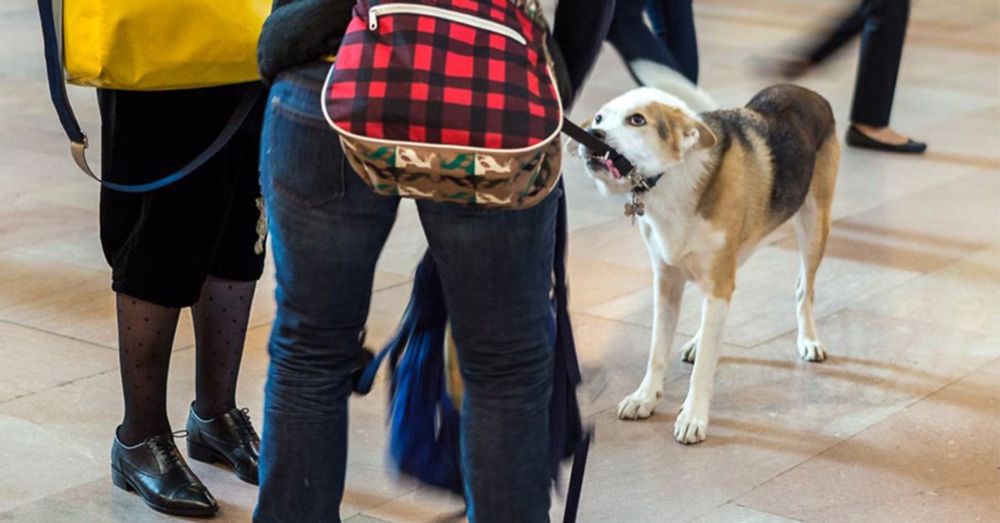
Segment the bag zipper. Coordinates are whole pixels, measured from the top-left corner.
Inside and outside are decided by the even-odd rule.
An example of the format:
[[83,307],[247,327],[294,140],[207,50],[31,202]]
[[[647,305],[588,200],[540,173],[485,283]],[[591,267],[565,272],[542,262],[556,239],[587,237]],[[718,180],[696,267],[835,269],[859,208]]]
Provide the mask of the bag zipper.
[[405,3],[396,3],[373,6],[369,9],[368,18],[369,30],[375,31],[378,27],[378,17],[395,14],[406,14],[421,15],[444,19],[481,29],[505,36],[523,45],[527,45],[526,39],[516,31],[502,24],[475,16],[446,9],[424,5]]

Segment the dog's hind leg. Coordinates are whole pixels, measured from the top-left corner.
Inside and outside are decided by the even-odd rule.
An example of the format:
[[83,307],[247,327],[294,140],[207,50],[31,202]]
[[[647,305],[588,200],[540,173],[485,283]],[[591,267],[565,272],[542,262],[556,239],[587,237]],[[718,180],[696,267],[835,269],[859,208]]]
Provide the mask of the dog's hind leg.
[[839,147],[835,137],[831,136],[818,152],[812,183],[806,200],[793,219],[800,255],[800,268],[796,291],[798,330],[797,346],[800,357],[807,361],[820,362],[826,359],[826,348],[819,338],[814,319],[813,308],[815,295],[814,286],[816,273],[824,254],[831,226],[831,205],[839,159]]
[[684,277],[674,268],[668,266],[651,254],[654,260],[655,284],[653,330],[651,346],[645,375],[637,390],[622,400],[618,405],[617,414],[620,419],[640,419],[649,417],[654,410],[656,403],[662,395],[663,385],[667,367],[667,359],[677,326],[685,283]]
[[681,347],[680,353],[682,361],[693,364],[696,358],[697,350],[702,333],[700,328],[693,337]]

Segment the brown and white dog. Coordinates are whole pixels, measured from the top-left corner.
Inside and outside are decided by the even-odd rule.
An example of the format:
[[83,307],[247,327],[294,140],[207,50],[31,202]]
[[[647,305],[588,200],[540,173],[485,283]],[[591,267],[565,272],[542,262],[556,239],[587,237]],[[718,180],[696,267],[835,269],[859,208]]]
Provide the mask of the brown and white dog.
[[793,218],[801,259],[797,290],[798,352],[804,360],[818,362],[826,359],[826,349],[817,334],[813,316],[814,279],[825,249],[831,221],[831,207],[840,154],[832,111],[827,101],[812,91],[792,85],[779,85],[762,90],[743,108],[696,114],[668,93],[647,88],[633,90],[607,103],[591,120],[588,130],[635,164],[637,174],[656,184],[649,192],[633,193],[635,180],[618,172],[609,160],[592,155],[582,144],[577,148],[601,193],[630,195],[639,211],[638,223],[650,256],[655,277],[653,336],[646,374],[637,390],[620,402],[617,413],[620,419],[647,418],[662,395],[667,359],[679,316],[685,282],[694,281],[704,293],[700,330],[682,349],[682,360],[694,363],[688,394],[676,419],[673,436],[681,443],[696,443],[705,440],[719,348],[739,266],[763,238],[789,218]]

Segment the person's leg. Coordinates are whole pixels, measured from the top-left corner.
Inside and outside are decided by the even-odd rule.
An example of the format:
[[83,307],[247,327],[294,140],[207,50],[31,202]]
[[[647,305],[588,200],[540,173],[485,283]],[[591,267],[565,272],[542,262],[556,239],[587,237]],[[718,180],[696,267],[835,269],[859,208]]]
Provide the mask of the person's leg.
[[236,408],[235,397],[237,380],[241,362],[250,309],[256,282],[226,280],[209,276],[203,285],[200,299],[192,308],[196,339],[196,394],[193,409],[200,418],[209,420]]
[[[626,63],[627,69],[638,84],[663,90],[677,97],[697,112],[716,109],[717,105],[707,93],[700,89],[682,73],[683,67],[664,42],[657,38],[646,24],[643,17],[643,11],[647,0],[620,0],[616,3],[614,16],[608,36],[608,40],[620,54]],[[690,34],[693,39],[693,20]]]
[[[250,113],[240,130],[217,156],[224,167],[229,186],[229,203],[215,197],[214,205],[228,204],[225,219],[199,300],[192,308],[197,344],[196,397],[193,409],[201,419],[213,419],[236,408],[235,394],[251,306],[257,281],[263,272],[264,258],[263,228],[265,228],[259,182],[259,165],[263,104]],[[244,93],[234,89],[230,96],[235,104]]]
[[119,441],[125,445],[135,445],[150,437],[171,432],[171,427],[167,415],[166,399],[168,370],[174,336],[180,308],[163,306],[119,293],[117,299],[119,354],[125,411],[123,420],[117,434]]
[[658,39],[646,24],[643,16],[646,0],[618,0],[615,6],[615,11],[608,34],[607,40],[619,52],[636,82],[645,86],[650,79],[640,77],[633,68],[637,61],[649,61],[669,68],[680,73],[683,68],[663,40]]
[[832,26],[820,41],[814,44],[804,55],[808,65],[812,66],[820,64],[850,41],[861,33],[865,25],[865,17],[863,8],[859,6],[843,16],[836,25]]
[[278,309],[269,344],[270,364],[266,392],[260,469],[261,487],[254,520],[260,522],[340,521],[339,507],[344,487],[347,446],[347,403],[351,390],[351,375],[359,355],[371,297],[375,264],[395,217],[398,200],[376,196],[347,166],[336,134],[330,131],[319,106],[321,86],[329,64],[315,64],[284,73],[272,87],[262,138],[261,183],[266,205],[277,283],[276,297]]
[[678,71],[694,84],[698,83],[699,61],[694,16],[692,6],[692,0],[649,0],[647,4],[647,10],[653,30],[657,37],[666,44],[678,66]]
[[[880,143],[892,146],[906,146],[912,144],[914,150],[904,152],[921,152],[926,145],[911,141],[907,137],[889,128],[889,123],[909,14],[909,0],[866,0],[863,8],[866,20],[863,32],[851,116],[853,127],[866,137]],[[865,146],[865,140],[849,136],[848,143]]]
[[551,470],[549,412],[552,392],[553,352],[550,337],[552,274],[558,192],[531,209],[515,211],[478,211],[460,207],[422,202],[418,206],[434,260],[438,265],[465,387],[462,416],[462,455],[469,520],[476,523],[517,521],[527,523],[548,521]]
[[[102,246],[112,268],[112,288],[118,295],[121,369],[126,411],[112,448],[113,482],[121,488],[138,491],[145,502],[158,510],[180,515],[213,514],[218,508],[213,498],[183,460],[174,443],[166,413],[166,388],[170,354],[180,308],[196,303],[223,226],[231,190],[215,158],[189,178],[155,192],[130,196],[103,189],[101,205]],[[139,183],[163,176],[192,159],[215,137],[228,115],[217,101],[217,89],[152,92],[101,92],[101,107],[105,141],[102,158],[105,177],[116,182]]]
[[[210,263],[213,246],[221,232],[230,191],[217,174],[217,162],[212,162],[188,179],[152,193],[127,194],[101,189],[101,239],[105,255],[112,270],[112,288],[118,295],[119,337],[126,411],[118,434],[123,444],[130,444],[171,431],[166,416],[166,383],[170,354],[180,308],[195,303]],[[217,97],[214,90],[146,92],[99,91],[102,120],[102,169],[106,178],[115,182],[134,183],[152,180],[185,163],[212,139],[225,114],[215,118],[203,110],[205,105],[214,105]],[[179,132],[199,118],[202,124],[186,135]]]

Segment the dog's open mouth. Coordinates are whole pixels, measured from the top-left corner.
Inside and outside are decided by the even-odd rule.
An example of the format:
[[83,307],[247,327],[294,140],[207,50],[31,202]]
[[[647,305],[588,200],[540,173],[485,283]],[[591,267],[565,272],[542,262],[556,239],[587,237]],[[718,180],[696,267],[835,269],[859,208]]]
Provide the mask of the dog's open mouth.
[[595,171],[602,169],[607,171],[614,179],[621,179],[622,175],[615,166],[613,161],[606,155],[589,155],[587,162],[588,167]]

